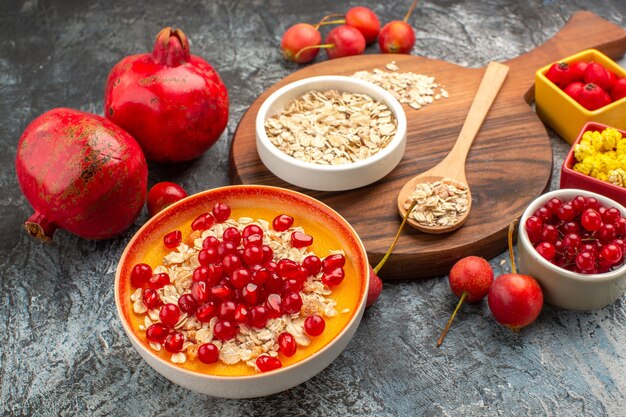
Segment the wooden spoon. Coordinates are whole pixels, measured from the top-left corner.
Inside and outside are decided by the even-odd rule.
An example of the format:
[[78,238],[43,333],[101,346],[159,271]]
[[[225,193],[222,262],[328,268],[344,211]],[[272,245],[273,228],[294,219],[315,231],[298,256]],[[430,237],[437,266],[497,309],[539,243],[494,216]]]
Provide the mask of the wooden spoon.
[[446,157],[434,167],[414,177],[406,183],[400,191],[397,201],[399,213],[404,216],[406,212],[404,205],[410,197],[418,183],[432,183],[447,177],[460,182],[468,187],[467,197],[468,201],[467,209],[453,224],[445,226],[427,226],[419,223],[413,218],[408,218],[408,223],[413,227],[424,232],[434,234],[440,234],[453,231],[462,226],[466,220],[471,209],[471,192],[467,183],[465,172],[465,161],[470,148],[507,75],[509,67],[496,62],[491,62],[488,66],[483,77],[455,145]]

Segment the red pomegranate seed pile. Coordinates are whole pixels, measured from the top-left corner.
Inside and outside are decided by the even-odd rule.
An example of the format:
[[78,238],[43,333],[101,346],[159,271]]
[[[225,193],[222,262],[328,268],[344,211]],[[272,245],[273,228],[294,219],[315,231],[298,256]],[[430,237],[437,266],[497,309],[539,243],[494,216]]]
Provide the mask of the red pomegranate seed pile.
[[[334,254],[322,259],[310,254],[299,263],[287,258],[275,259],[272,248],[263,243],[263,228],[251,223],[241,231],[235,227],[229,227],[224,230],[221,240],[213,236],[205,238],[198,254],[199,265],[193,272],[190,292],[180,295],[177,304],[163,303],[157,290],[171,283],[167,273],[153,274],[151,267],[142,263],[135,265],[131,272],[131,285],[142,289],[142,300],[149,309],[159,308],[159,321],[146,328],[146,336],[149,341],[162,344],[169,353],[181,352],[185,341],[185,336],[174,329],[183,312],[203,323],[209,322],[212,318],[218,317],[213,329],[215,339],[225,341],[235,338],[242,323],[257,329],[264,329],[269,320],[283,315],[300,313],[303,305],[301,292],[308,277],[321,274],[321,281],[329,287],[338,286],[344,278],[345,257],[340,254]],[[214,224],[225,222],[229,217],[232,209],[226,204],[217,202],[211,213],[200,214],[192,223],[192,230],[197,231],[209,230]],[[315,313],[305,317],[304,329],[307,334],[314,337],[322,334],[325,328],[325,320]],[[204,343],[198,347],[197,356],[202,363],[216,363],[219,358],[219,349],[214,343]],[[296,353],[297,347],[294,335],[283,331],[278,337],[279,352],[288,357]],[[256,360],[257,367],[263,372],[279,369],[282,365],[279,358],[261,354]],[[293,231],[290,236],[291,245],[296,248],[309,247],[313,242],[313,237],[299,231]],[[294,224],[294,218],[282,213],[273,220],[272,227],[275,231],[285,232]],[[181,231],[176,230],[165,235],[163,240],[166,247],[175,248],[182,242]]]
[[552,198],[527,219],[524,226],[531,242],[539,254],[547,260],[560,267],[572,271],[585,274],[592,274],[608,272],[622,265],[624,261],[624,251],[626,247],[626,220],[618,209],[613,207],[603,207],[594,197],[585,197],[580,195],[565,203],[560,198]]

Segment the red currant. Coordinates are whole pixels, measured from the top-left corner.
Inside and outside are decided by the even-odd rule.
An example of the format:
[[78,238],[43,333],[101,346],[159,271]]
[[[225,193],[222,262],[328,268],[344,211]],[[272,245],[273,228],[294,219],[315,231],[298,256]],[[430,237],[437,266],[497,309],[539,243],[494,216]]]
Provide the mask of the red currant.
[[584,228],[589,231],[595,231],[601,228],[602,222],[600,214],[594,209],[588,208],[582,213],[581,218],[581,223]]
[[557,210],[556,213],[559,219],[565,222],[568,222],[574,219],[576,215],[576,213],[574,209],[571,204],[567,203],[560,205]]
[[601,254],[603,258],[606,262],[612,266],[615,265],[621,261],[623,256],[622,249],[615,244],[611,243],[606,245],[602,249]]
[[626,234],[626,218],[620,217],[620,218],[616,220],[615,224],[616,230],[619,235],[623,235]]
[[595,256],[588,252],[582,252],[577,255],[575,262],[578,268],[582,271],[589,271],[595,268]]
[[585,197],[584,196],[578,195],[571,201],[571,204],[574,209],[577,213],[582,213],[587,207],[587,201]]
[[604,223],[600,228],[598,232],[598,237],[601,242],[606,243],[613,241],[617,236],[617,234],[616,229],[614,225],[609,223]]
[[563,240],[563,248],[567,254],[575,254],[582,241],[581,240],[580,236],[572,233],[565,236]]
[[556,242],[559,236],[558,231],[555,226],[551,225],[544,225],[542,231],[541,235],[541,239],[545,242],[554,243]]
[[602,217],[603,222],[606,223],[614,224],[621,218],[621,214],[619,210],[615,207],[611,207],[606,209]]
[[593,197],[587,197],[586,200],[586,204],[588,209],[597,210],[595,211],[599,210],[600,206],[600,205],[597,199]]
[[578,234],[580,231],[579,224],[573,221],[569,221],[571,222],[566,222],[562,224],[559,228],[562,234],[565,235],[567,234],[574,233]]
[[544,258],[549,261],[550,261],[554,258],[556,254],[556,250],[555,248],[551,243],[547,242],[543,242],[539,244],[536,247],[537,252]]

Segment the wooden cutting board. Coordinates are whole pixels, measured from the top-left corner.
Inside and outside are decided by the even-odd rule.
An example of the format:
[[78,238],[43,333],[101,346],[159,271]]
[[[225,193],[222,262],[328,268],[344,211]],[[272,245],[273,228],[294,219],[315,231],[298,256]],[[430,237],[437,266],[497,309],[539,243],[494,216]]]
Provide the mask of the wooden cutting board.
[[[290,188],[319,199],[335,209],[349,221],[363,240],[373,266],[381,259],[391,242],[401,221],[396,208],[396,197],[403,184],[413,176],[434,166],[449,152],[456,139],[485,69],[470,69],[446,62],[409,55],[362,55],[326,61],[306,67],[286,77],[265,91],[250,107],[241,120],[233,138],[231,153],[231,180],[233,184],[262,184]],[[321,75],[350,75],[359,70],[382,68],[394,59],[401,72],[409,71],[432,76],[449,91],[449,98],[440,100],[417,111],[404,105],[408,124],[408,133],[406,153],[397,168],[384,178],[369,186],[346,192],[323,192],[301,189],[279,179],[266,169],[257,154],[255,142],[255,120],[258,109],[270,94],[284,85],[303,78]],[[584,49],[595,48],[617,60],[626,52],[626,30],[589,12],[577,12],[554,37],[532,51],[504,63],[510,66],[510,72],[469,153],[466,166],[467,178],[473,194],[472,211],[465,225],[456,231],[445,235],[428,235],[407,227],[381,274],[384,279],[413,279],[447,274],[453,263],[466,255],[478,255],[489,259],[507,248],[506,232],[510,222],[520,216],[528,204],[549,187],[552,170],[552,151],[547,130],[529,105],[533,98],[534,73],[538,68]]]

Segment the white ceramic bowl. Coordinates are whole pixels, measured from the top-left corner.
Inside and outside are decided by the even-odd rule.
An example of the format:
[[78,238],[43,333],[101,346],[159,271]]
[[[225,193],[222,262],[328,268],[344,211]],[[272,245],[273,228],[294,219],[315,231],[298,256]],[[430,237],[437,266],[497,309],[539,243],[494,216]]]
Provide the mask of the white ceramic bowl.
[[601,274],[580,274],[563,269],[549,262],[537,253],[530,241],[525,229],[525,222],[539,208],[552,198],[557,197],[564,201],[570,200],[577,195],[596,198],[604,206],[613,206],[620,210],[622,216],[626,218],[626,208],[611,199],[592,192],[576,189],[562,189],[550,192],[540,196],[529,205],[521,217],[518,235],[518,247],[520,263],[520,272],[533,276],[540,282],[545,300],[549,303],[561,308],[575,310],[591,310],[604,307],[612,303],[624,294],[626,287],[626,264],[613,271]]
[[[403,157],[406,144],[407,125],[405,113],[400,103],[387,91],[371,83],[351,77],[343,76],[319,76],[305,79],[291,83],[277,90],[266,99],[258,111],[256,119],[256,142],[258,154],[265,165],[274,175],[291,184],[309,189],[325,191],[340,191],[362,187],[381,179],[394,169]],[[397,121],[396,135],[385,148],[373,156],[364,160],[344,165],[322,165],[301,161],[285,154],[273,145],[266,134],[264,123],[267,118],[283,110],[287,103],[311,90],[328,90],[330,89],[366,94],[377,100],[383,101],[388,105]]]
[[[274,187],[248,185],[217,188],[190,196],[166,208],[147,221],[131,239],[122,255],[117,269],[115,283],[115,298],[118,316],[132,345],[146,362],[159,373],[173,382],[194,391],[214,396],[229,398],[245,398],[269,395],[291,388],[307,380],[327,367],[345,348],[357,329],[363,314],[369,285],[369,266],[365,249],[354,229],[336,212],[324,204],[306,195],[289,190]],[[354,281],[359,287],[350,287],[351,291],[358,291],[356,305],[345,325],[332,340],[315,352],[301,360],[273,371],[247,376],[218,376],[186,369],[158,356],[147,344],[144,337],[138,337],[139,331],[132,328],[132,307],[128,298],[134,290],[130,283],[130,272],[135,264],[146,261],[146,255],[154,252],[155,245],[162,245],[162,236],[171,230],[180,229],[185,237],[191,232],[190,223],[198,214],[206,211],[218,201],[229,204],[234,209],[255,208],[289,214],[301,220],[308,219],[332,231],[346,254],[346,262],[352,263],[355,272]]]

